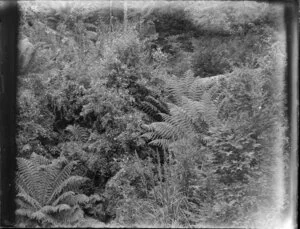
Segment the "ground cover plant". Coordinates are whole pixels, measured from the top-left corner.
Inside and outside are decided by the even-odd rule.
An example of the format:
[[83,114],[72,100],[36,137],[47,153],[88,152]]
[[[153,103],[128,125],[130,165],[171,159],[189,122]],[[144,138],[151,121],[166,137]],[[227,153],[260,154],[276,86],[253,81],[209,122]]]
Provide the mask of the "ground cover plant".
[[37,2],[31,5],[21,2],[22,15],[20,23],[20,64],[18,86],[18,163],[17,180],[18,194],[17,225],[24,227],[36,226],[41,227],[65,226],[80,227],[145,227],[188,227],[223,226],[272,228],[279,224],[281,214],[288,206],[285,184],[289,153],[289,140],[286,136],[287,129],[285,88],[283,79],[286,63],[285,37],[283,30],[283,8],[279,5],[251,2],[236,5],[229,2],[169,2],[159,3],[110,2],[95,5],[75,3],[65,4],[56,7]]

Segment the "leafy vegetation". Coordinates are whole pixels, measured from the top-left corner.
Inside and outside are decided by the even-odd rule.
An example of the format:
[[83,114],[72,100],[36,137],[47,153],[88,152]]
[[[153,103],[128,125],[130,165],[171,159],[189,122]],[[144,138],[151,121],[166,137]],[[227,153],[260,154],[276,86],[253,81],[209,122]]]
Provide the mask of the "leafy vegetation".
[[17,185],[19,192],[17,196],[17,200],[19,207],[16,214],[28,219],[27,224],[32,225],[35,221],[41,226],[53,226],[67,224],[74,224],[83,218],[83,213],[78,204],[88,201],[88,197],[83,194],[76,194],[73,190],[80,184],[86,181],[87,178],[76,176],[70,176],[74,163],[73,161],[69,163],[65,160],[59,158],[51,161],[44,157],[33,153],[33,154],[29,160],[22,158],[17,159],[18,164]]
[[[60,8],[48,8],[42,5],[35,9],[22,2],[23,12],[21,23],[20,62],[18,100],[18,180],[18,226],[114,226],[201,227],[206,225],[249,226],[272,226],[277,224],[280,214],[288,205],[283,176],[288,163],[289,152],[283,76],[285,71],[285,39],[281,25],[282,7],[263,3],[244,3],[245,11],[230,3],[198,2],[187,4],[183,2],[146,4],[117,5],[109,3],[100,8],[67,6]],[[271,215],[269,221],[259,218],[267,212]]]

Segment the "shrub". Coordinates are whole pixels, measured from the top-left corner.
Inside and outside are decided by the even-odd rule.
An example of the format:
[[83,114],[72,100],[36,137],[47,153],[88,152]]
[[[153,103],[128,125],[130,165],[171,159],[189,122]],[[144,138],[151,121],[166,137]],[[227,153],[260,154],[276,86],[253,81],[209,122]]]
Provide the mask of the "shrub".
[[[218,187],[223,187],[215,194],[219,204],[223,202],[224,206],[218,205],[218,217],[213,215],[212,220],[220,219],[222,223],[228,220],[229,215],[234,217],[230,221],[234,223],[242,223],[246,222],[254,211],[265,208],[282,208],[282,203],[276,199],[283,199],[281,191],[277,191],[279,186],[274,184],[274,180],[281,179],[279,173],[274,171],[275,167],[279,172],[283,169],[281,161],[284,157],[284,145],[288,142],[282,135],[285,130],[285,119],[282,115],[284,99],[282,96],[280,87],[277,87],[278,93],[271,93],[270,88],[278,83],[272,76],[266,73],[266,69],[237,69],[220,83],[216,83],[211,90],[214,98],[215,94],[218,102],[219,117],[222,121],[224,126],[216,129],[211,129],[207,139],[207,148],[212,154],[214,158],[212,162],[216,177],[219,183]],[[274,147],[279,144],[281,147]]]
[[75,176],[70,176],[70,174],[74,165],[74,162],[68,163],[63,159],[59,159],[51,161],[42,156],[33,154],[30,160],[19,158],[18,159],[17,187],[19,192],[17,196],[17,202],[19,207],[15,213],[20,216],[21,223],[25,218],[27,223],[34,223],[30,225],[49,226],[54,226],[66,224],[74,224],[83,217],[83,213],[79,206],[79,204],[87,201],[87,197],[82,194],[76,194],[74,191],[78,185],[87,180],[86,178]]
[[270,40],[274,35],[270,34],[270,28],[266,28],[261,31],[254,31],[241,35],[234,35],[226,37],[220,36],[208,36],[206,35],[200,36],[198,40],[194,42],[194,50],[192,61],[192,68],[196,76],[207,77],[232,72],[236,67],[241,68],[245,67],[250,68],[257,68],[259,65],[259,59],[262,57],[267,55],[267,51],[271,44]]
[[[169,225],[176,222],[187,223],[185,219],[186,214],[182,208],[186,208],[186,198],[178,188],[178,184],[176,182],[176,177],[174,167],[171,172],[167,166],[161,167],[160,162],[156,165],[149,156],[146,160],[140,160],[136,153],[135,157],[125,160],[121,162],[121,169],[108,183],[106,189],[106,195],[110,197],[113,201],[110,203],[112,209],[115,209],[116,218],[116,222],[125,225],[153,224],[153,220],[160,225]],[[160,159],[158,153],[157,155],[158,162]]]

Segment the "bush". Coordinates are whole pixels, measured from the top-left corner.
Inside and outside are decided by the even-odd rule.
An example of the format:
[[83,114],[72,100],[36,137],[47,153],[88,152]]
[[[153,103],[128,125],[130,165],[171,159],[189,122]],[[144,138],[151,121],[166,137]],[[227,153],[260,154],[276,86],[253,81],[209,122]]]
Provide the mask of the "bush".
[[86,181],[86,178],[75,176],[69,176],[75,163],[67,163],[62,158],[51,161],[44,157],[39,155],[33,154],[30,160],[19,158],[18,159],[17,187],[19,192],[17,196],[17,202],[19,207],[15,213],[19,216],[19,223],[25,222],[31,224],[31,226],[56,226],[59,224],[69,224],[71,225],[83,218],[83,213],[79,206],[79,204],[87,201],[88,197],[82,194],[76,194],[74,191],[78,185]]
[[271,44],[270,40],[273,36],[267,28],[261,31],[250,32],[244,35],[238,35],[226,37],[218,36],[199,36],[200,39],[194,42],[194,49],[195,51],[193,55],[192,64],[195,75],[202,77],[208,77],[216,75],[223,74],[233,71],[236,67],[240,68],[244,67],[251,68],[257,68],[259,65],[259,59],[266,55]]

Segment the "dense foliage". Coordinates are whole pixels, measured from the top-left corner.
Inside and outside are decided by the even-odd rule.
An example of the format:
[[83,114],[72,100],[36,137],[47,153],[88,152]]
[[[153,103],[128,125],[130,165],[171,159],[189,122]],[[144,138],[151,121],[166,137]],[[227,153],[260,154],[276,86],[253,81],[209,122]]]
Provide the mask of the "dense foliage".
[[245,3],[248,10],[241,12],[231,3],[195,3],[191,5],[178,2],[124,8],[109,6],[91,10],[69,6],[64,8],[48,10],[24,8],[21,23],[20,63],[18,101],[18,180],[19,226],[90,226],[102,222],[125,226],[141,225],[166,226],[191,226],[210,225],[261,226],[259,217],[267,212],[274,223],[287,203],[282,176],[288,157],[288,146],[283,78],[285,65],[285,42],[280,23],[282,7],[259,3]]
[[80,183],[86,182],[87,178],[76,176],[70,176],[73,167],[75,162],[68,162],[61,158],[56,159],[51,161],[44,157],[33,153],[30,160],[22,158],[17,159],[18,164],[17,185],[19,192],[17,201],[19,205],[19,207],[16,213],[21,216],[27,219],[26,224],[35,225],[34,221],[40,226],[54,226],[62,224],[71,225],[83,219],[83,213],[79,206],[80,203],[88,202],[89,198],[83,194],[77,194],[71,190],[76,188]]

